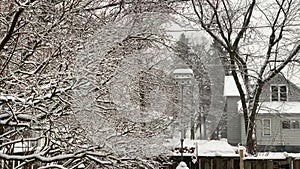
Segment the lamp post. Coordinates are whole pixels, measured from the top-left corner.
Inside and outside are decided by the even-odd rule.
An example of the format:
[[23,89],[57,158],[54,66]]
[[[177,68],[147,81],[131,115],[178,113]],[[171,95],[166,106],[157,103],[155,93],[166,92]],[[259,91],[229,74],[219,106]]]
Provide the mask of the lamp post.
[[184,86],[185,85],[181,84],[181,110],[180,119],[181,135],[180,133],[181,137],[180,135],[181,139],[180,137],[181,149],[180,148],[181,152],[180,150],[181,154],[181,161],[183,161],[183,150],[184,134],[183,121],[182,123],[183,119],[183,117],[182,117],[184,113],[183,106],[184,106],[183,97],[183,92]]
[[182,69],[175,69],[173,73],[174,77],[174,78],[176,81],[181,87],[181,112],[179,118],[180,116],[180,126],[181,136],[180,140],[181,146],[180,150],[181,156],[181,162],[183,162],[183,151],[184,133],[183,121],[184,107],[184,99],[183,101],[184,95],[184,85],[189,85],[191,84],[192,76],[193,78],[193,73],[192,69],[186,68]]

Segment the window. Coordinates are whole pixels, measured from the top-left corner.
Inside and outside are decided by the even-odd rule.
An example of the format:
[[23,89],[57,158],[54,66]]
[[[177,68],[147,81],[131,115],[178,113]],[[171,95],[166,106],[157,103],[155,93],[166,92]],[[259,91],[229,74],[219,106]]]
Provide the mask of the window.
[[292,120],[290,121],[282,121],[282,128],[285,129],[300,129],[300,121],[298,120]]
[[279,94],[280,99],[279,97],[280,101],[287,101],[287,86],[280,86],[279,89],[280,93]]
[[266,136],[270,136],[271,134],[271,119],[263,119],[263,135]]
[[287,101],[287,86],[285,85],[272,85],[271,88],[271,101]]
[[295,120],[294,120],[292,121],[291,122],[291,128],[295,129],[299,129],[299,121]]
[[282,124],[282,128],[285,129],[290,129],[290,121],[283,121]]

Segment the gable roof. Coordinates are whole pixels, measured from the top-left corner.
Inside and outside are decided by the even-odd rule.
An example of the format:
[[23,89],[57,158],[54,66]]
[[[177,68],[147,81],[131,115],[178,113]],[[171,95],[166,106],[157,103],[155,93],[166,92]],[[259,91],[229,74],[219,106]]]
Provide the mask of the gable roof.
[[189,68],[184,69],[182,68],[178,69],[175,69],[173,72],[173,74],[193,74],[193,70]]
[[235,83],[233,76],[225,76],[224,79],[224,90],[223,94],[225,97],[232,96],[240,96],[239,93],[239,92]]
[[[233,76],[229,75],[230,76],[225,76],[224,81],[224,87],[223,94],[225,97],[232,96],[239,96],[239,93],[234,80]],[[277,78],[281,78],[285,79],[287,84],[291,85],[296,88],[300,91],[300,79],[296,78],[291,78],[293,77],[287,78],[281,74],[277,74],[276,76]],[[245,88],[245,87],[242,82],[241,83],[244,90]],[[274,81],[277,81],[276,78],[273,78]],[[240,76],[239,74],[239,79],[243,79]]]

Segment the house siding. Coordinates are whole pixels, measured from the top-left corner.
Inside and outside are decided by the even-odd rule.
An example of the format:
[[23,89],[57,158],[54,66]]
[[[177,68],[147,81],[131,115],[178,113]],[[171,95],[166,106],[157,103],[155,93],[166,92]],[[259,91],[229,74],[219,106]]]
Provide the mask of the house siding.
[[[280,145],[285,146],[283,145],[292,146],[300,146],[300,129],[283,129],[282,127],[282,123],[283,119],[288,120],[286,119],[299,120],[300,122],[300,118],[299,114],[293,115],[278,115],[274,114],[270,115],[271,114],[267,115],[259,115],[257,119],[257,141],[258,145],[264,145],[273,146]],[[262,120],[264,119],[271,119],[271,135],[269,136],[264,136],[263,133],[263,127]]]
[[[271,145],[269,146],[276,145],[282,145],[283,140],[282,134],[282,130],[280,117],[279,117],[275,115],[265,115],[261,116],[259,115],[256,122],[257,126],[256,130],[257,136],[257,141],[258,145]],[[263,129],[264,131],[263,120],[265,119],[270,119],[271,121],[271,125],[270,130],[271,128],[271,133],[269,136],[264,134]]]
[[[276,150],[283,147],[285,151],[290,151],[284,148],[290,147],[290,150],[300,151],[300,128],[283,129],[282,122],[286,120],[290,121],[295,120],[300,121],[300,108],[298,112],[295,108],[297,112],[283,113],[284,112],[278,113],[271,112],[269,113],[259,113],[256,118],[256,130],[257,142],[263,149],[259,150],[261,151],[265,150],[266,151]],[[246,135],[243,115],[240,111],[237,115],[238,108],[237,107],[237,102],[236,98],[232,97],[227,97],[227,110],[228,114],[231,114],[231,118],[228,118],[228,143],[240,143],[245,145],[246,141]],[[271,91],[270,89],[271,85],[287,85],[288,93],[286,102],[296,102],[300,104],[300,89],[294,84],[288,81],[282,76],[278,75],[264,86],[263,91],[260,98],[260,102],[271,102]],[[270,127],[271,135],[264,135],[263,119],[271,119]]]
[[243,117],[240,113],[240,122],[241,128],[244,130],[241,130],[241,143],[244,145],[246,145],[246,137],[245,126],[245,122]]
[[275,77],[270,81],[264,85],[262,94],[261,94],[260,98],[260,102],[269,102],[271,97],[271,94],[270,89],[271,85],[282,85],[286,84],[288,89],[288,101],[300,101],[300,89],[294,84],[286,80],[283,76],[279,75],[278,75]]
[[[257,140],[259,145],[287,145],[300,146],[300,129],[283,129],[282,126],[282,121],[285,120],[294,120],[298,119],[300,122],[300,109],[299,112],[295,112],[291,114],[259,114],[257,118]],[[268,102],[270,101],[271,93],[270,89],[271,85],[287,85],[288,91],[288,100],[287,102],[291,101],[295,102],[299,101],[299,105],[300,103],[300,89],[294,84],[285,79],[282,75],[278,75],[272,79],[269,83],[265,84],[263,91],[263,92],[260,98],[260,102]],[[271,119],[271,136],[264,136],[263,133],[263,126],[262,121],[265,117]]]
[[235,145],[239,143],[241,143],[241,130],[240,115],[238,112],[237,101],[238,103],[239,97],[235,96],[233,97],[227,97],[226,100],[227,106],[226,104],[227,120],[227,135],[228,143]]
[[[257,144],[259,145],[272,146],[279,146],[277,145],[284,146],[284,145],[291,146],[300,146],[300,129],[282,129],[282,124],[283,118],[284,116],[284,119],[300,120],[300,116],[299,114],[293,115],[281,115],[271,114],[267,114],[265,115],[259,115],[257,118],[256,122],[257,128],[256,127]],[[263,122],[262,124],[263,119],[270,119],[271,121],[271,135],[269,136],[264,136],[263,133]],[[244,130],[242,130],[241,133],[241,140],[242,144],[246,144],[246,134]],[[241,116],[241,125],[243,129],[244,125],[245,127],[243,118]]]
[[[284,137],[283,141],[283,145],[293,145],[300,146],[300,129],[291,129],[288,131],[283,131],[282,134],[283,139]],[[283,129],[286,130],[288,129]]]
[[[295,145],[300,146],[300,128],[296,129],[282,129],[282,135],[283,141],[283,145]],[[287,115],[286,114],[285,119],[291,120],[296,120],[300,121],[300,114],[298,113],[299,114],[293,114]],[[280,125],[282,125],[282,120],[285,120],[281,118]]]

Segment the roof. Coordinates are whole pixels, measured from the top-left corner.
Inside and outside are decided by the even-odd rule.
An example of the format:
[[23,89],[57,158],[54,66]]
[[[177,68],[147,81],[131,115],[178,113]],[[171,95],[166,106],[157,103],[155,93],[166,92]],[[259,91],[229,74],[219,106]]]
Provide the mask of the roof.
[[188,68],[184,69],[183,68],[179,69],[176,69],[172,72],[175,74],[193,74],[193,70]]
[[288,153],[284,152],[260,152],[256,155],[258,156],[248,156],[244,157],[244,160],[268,160],[266,159],[271,160],[269,159],[276,160],[284,160],[289,156]]
[[[184,140],[183,145],[184,148],[194,150],[192,151],[183,153],[184,156],[198,155],[200,157],[239,157],[239,154],[237,154],[237,147],[232,146],[228,143],[226,139],[222,140],[192,140],[186,139],[188,140]],[[180,144],[180,140],[176,141],[173,144],[173,150],[172,155],[175,156],[179,156],[182,154],[179,152]]]
[[227,141],[217,140],[210,140],[212,141],[207,141],[205,144],[201,145],[198,146],[198,156],[221,157],[237,157],[240,155],[236,153],[237,148],[232,146],[227,143]]
[[256,155],[258,156],[248,156],[244,157],[244,160],[284,160],[288,158],[292,158],[298,160],[300,159],[300,153],[295,153],[279,152],[260,152]]
[[[259,109],[258,107],[259,112],[257,113],[262,114],[275,114],[273,113],[280,114],[300,114],[300,102],[279,102],[274,101],[270,102],[265,102],[259,103]],[[238,108],[239,106],[239,110],[241,110],[241,104],[239,100]]]
[[225,97],[232,96],[239,96],[239,92],[236,86],[233,76],[225,76],[224,81],[224,91],[223,93]]
[[264,102],[259,105],[261,105],[260,108],[259,113],[272,113],[289,114],[300,113],[300,102]]
[[[230,76],[225,76],[224,81],[224,95],[225,97],[232,96],[239,96],[239,92],[236,86],[236,84],[232,75],[228,75]],[[297,78],[291,79],[292,78],[287,79],[280,74],[277,75],[277,76],[289,81],[289,84],[291,84],[300,90],[300,78],[296,79]],[[242,87],[245,92],[245,87],[243,83],[242,82],[243,79],[239,73],[238,75],[239,79],[241,83]],[[251,84],[249,85],[253,85],[253,81],[250,81]],[[275,80],[276,82],[276,78],[272,78]]]
[[[250,155],[246,153],[246,148],[242,146],[237,147],[229,144],[228,143],[226,139],[216,140],[192,140],[186,139],[183,143],[183,147],[188,148],[197,148],[195,147],[199,148],[192,153],[183,153],[183,156],[187,156],[198,155],[198,157],[240,157],[238,153],[239,153],[240,148],[244,150],[244,156],[245,154],[244,160],[284,160],[290,157],[291,158],[295,159],[300,160],[300,153],[275,152],[260,152],[255,156]],[[170,141],[168,145],[172,145],[178,148],[180,147],[180,141],[178,138],[176,142],[176,140],[168,140]],[[181,155],[179,151],[172,151],[172,156],[179,156]]]
[[286,160],[288,158],[292,158],[298,160],[300,159],[300,153],[295,153],[279,152],[260,152],[256,155],[258,156],[248,156],[244,157],[244,160]]

